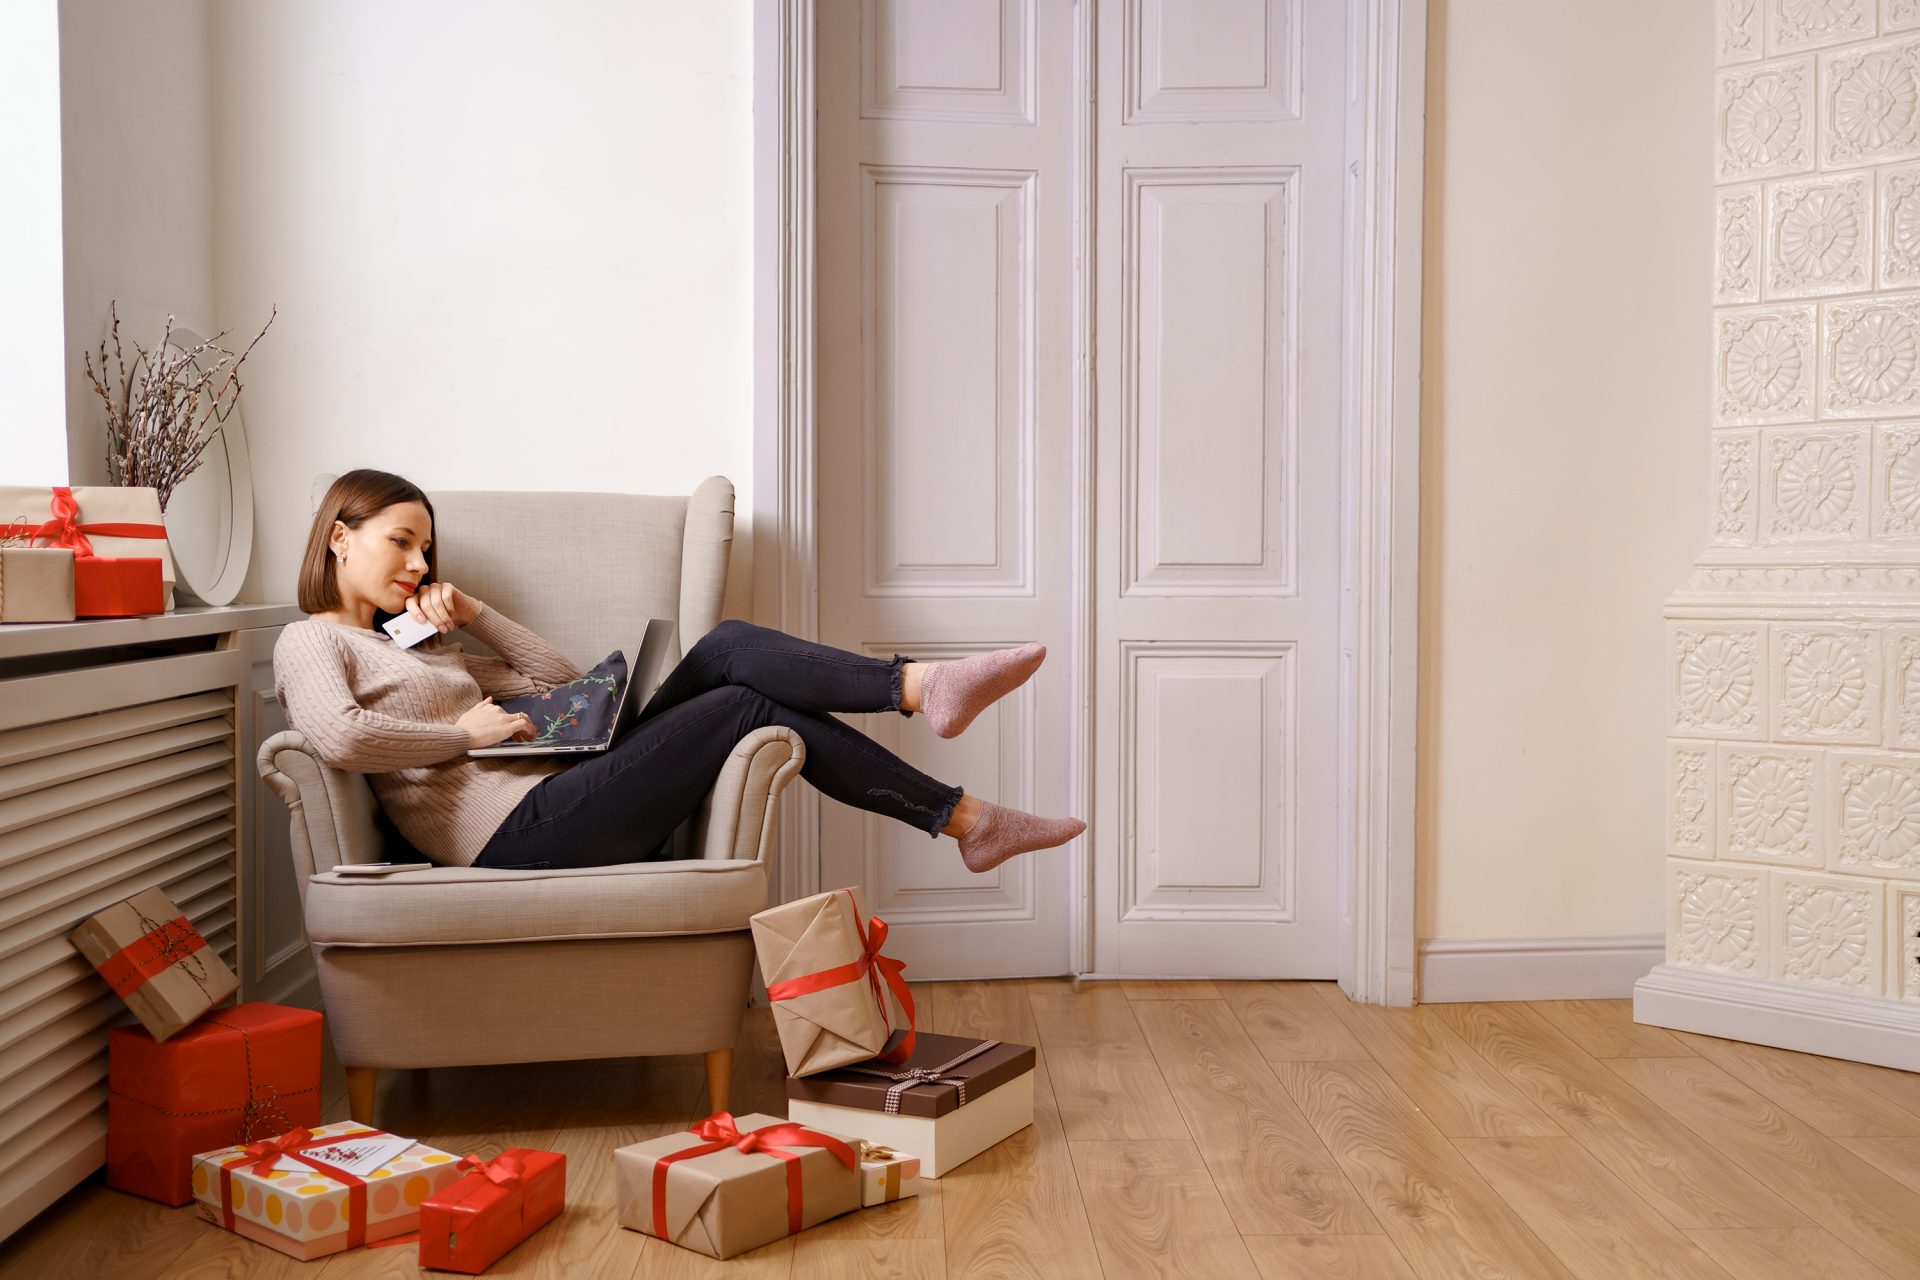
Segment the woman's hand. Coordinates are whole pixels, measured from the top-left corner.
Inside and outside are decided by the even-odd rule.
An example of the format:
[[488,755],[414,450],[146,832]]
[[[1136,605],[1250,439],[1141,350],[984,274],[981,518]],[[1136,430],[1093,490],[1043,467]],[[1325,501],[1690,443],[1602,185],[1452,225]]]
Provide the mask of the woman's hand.
[[425,585],[406,601],[406,612],[417,620],[434,625],[440,634],[468,624],[480,612],[481,603],[448,582],[434,582]]
[[471,748],[491,746],[511,738],[526,740],[537,736],[531,718],[521,713],[509,713],[494,703],[492,697],[488,696],[459,717],[456,723],[467,731]]

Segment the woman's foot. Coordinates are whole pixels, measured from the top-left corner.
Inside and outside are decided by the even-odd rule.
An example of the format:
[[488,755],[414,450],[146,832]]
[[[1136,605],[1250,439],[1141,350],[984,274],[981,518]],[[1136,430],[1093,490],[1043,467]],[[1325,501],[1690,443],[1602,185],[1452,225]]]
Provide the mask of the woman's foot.
[[973,872],[984,873],[1017,854],[1058,846],[1079,835],[1087,828],[1079,819],[1065,818],[1050,819],[981,800],[977,818],[957,838],[963,862]]
[[928,664],[919,681],[917,708],[925,715],[932,730],[941,738],[952,738],[964,730],[981,711],[1029,679],[1045,659],[1046,647],[1037,641],[1024,645],[992,651],[967,658]]

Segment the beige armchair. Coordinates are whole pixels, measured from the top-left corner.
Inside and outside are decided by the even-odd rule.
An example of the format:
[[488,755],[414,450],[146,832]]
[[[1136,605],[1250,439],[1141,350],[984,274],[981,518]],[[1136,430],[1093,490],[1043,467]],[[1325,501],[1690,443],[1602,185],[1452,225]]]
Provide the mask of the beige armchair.
[[[775,841],[778,796],[804,762],[804,745],[793,730],[769,726],[742,738],[701,809],[669,839],[670,860],[573,871],[507,871],[429,866],[375,877],[340,876],[336,865],[383,860],[373,797],[364,777],[324,766],[298,731],[275,734],[258,751],[259,772],[290,808],[293,858],[328,1023],[338,1058],[347,1068],[351,1116],[371,1124],[377,1069],[703,1052],[713,1108],[726,1108],[732,1049],[748,999],[753,963],[748,917],[768,904],[766,863]],[[719,621],[732,530],[733,486],[716,475],[687,497],[493,492],[435,492],[439,575],[542,634],[585,669],[616,647],[636,644],[649,617],[678,620],[673,658]]]

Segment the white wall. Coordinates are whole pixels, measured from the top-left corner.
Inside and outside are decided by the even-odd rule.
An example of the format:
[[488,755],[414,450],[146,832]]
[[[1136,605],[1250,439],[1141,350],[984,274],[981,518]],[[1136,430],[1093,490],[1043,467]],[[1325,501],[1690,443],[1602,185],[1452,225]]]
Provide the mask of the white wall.
[[[59,327],[50,321],[61,312],[60,98],[57,19],[53,0],[23,0],[0,8],[0,173],[5,175],[0,210],[0,306],[0,483],[61,485],[67,479],[62,370],[64,355]],[[0,522],[8,522],[29,513],[0,512]]]
[[537,5],[502,1],[212,0],[213,277],[220,323],[251,333],[277,303],[281,316],[250,362],[245,397],[260,525],[244,598],[290,600],[307,530],[311,475],[369,465],[402,473],[425,487],[687,492],[710,473],[734,480],[738,518],[726,613],[749,613],[752,410],[751,6],[573,0]]
[[150,0],[134,6],[119,0],[61,0],[59,78],[63,137],[62,183],[65,238],[65,388],[70,473],[74,484],[107,484],[103,409],[83,372],[82,352],[97,352],[110,327],[109,307],[117,298],[123,351],[131,361],[135,339],[150,349],[157,346],[168,314],[206,337],[214,331],[212,244],[212,168],[206,0]]
[[1711,247],[1712,5],[1643,0],[1604,4],[1503,4],[1431,0],[1426,179],[1417,933],[1420,938],[1546,938],[1662,932],[1665,717],[1663,599],[1683,581],[1706,535]]

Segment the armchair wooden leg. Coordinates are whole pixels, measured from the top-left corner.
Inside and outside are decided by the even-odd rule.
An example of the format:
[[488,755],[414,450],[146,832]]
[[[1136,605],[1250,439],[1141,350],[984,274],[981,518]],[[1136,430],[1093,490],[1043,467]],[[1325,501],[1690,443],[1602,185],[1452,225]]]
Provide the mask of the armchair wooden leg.
[[733,1055],[732,1048],[709,1050],[704,1054],[709,1096],[710,1110],[715,1112],[729,1109],[730,1078]]
[[369,1127],[373,1126],[377,1073],[377,1069],[371,1068],[347,1067],[346,1072],[350,1118],[355,1122]]

